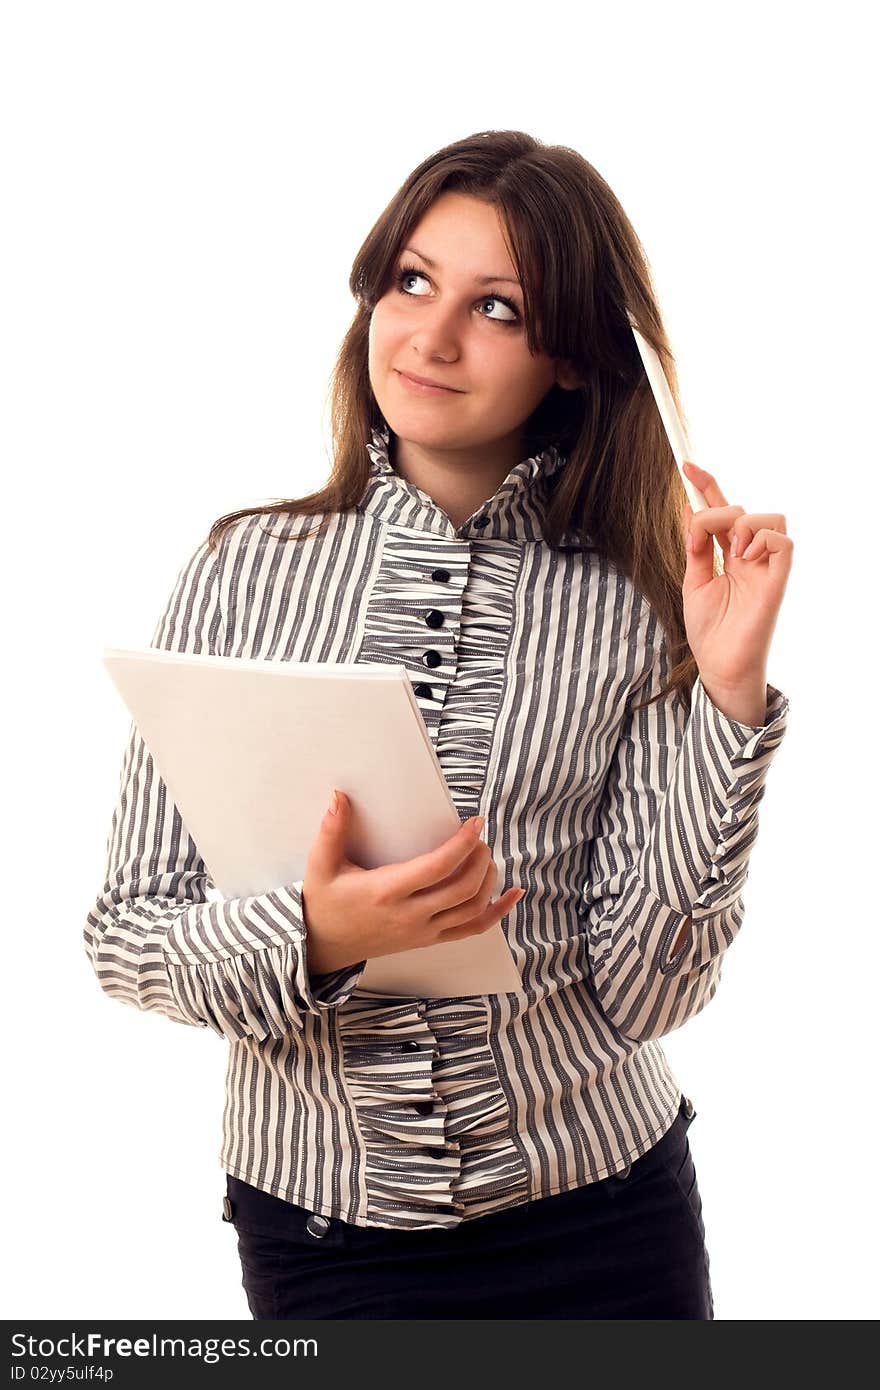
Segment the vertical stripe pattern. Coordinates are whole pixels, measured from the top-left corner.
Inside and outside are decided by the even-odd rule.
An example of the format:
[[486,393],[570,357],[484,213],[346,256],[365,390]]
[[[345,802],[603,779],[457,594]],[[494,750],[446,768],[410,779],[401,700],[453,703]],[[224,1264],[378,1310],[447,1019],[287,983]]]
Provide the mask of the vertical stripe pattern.
[[515,466],[498,490],[461,527],[390,464],[387,431],[375,431],[368,447],[372,473],[361,503],[313,537],[314,517],[246,516],[226,531],[216,554],[201,543],[181,569],[151,642],[158,649],[259,659],[404,664],[461,820],[481,813],[498,870],[496,895],[517,884],[527,893],[502,922],[523,984],[517,994],[424,1000],[359,989],[360,967],[310,977],[301,882],[239,899],[221,899],[135,725],[131,725],[108,839],[105,882],[85,921],[84,944],[100,985],[111,998],[223,1036],[229,1045],[219,1162],[226,1171],[278,1197],[358,1225],[408,1229],[445,1227],[619,1173],[661,1138],[675,1118],[682,1093],[659,1041],[705,1007],[718,988],[724,956],[744,921],[743,894],[769,767],[787,726],[788,699],[770,684],[765,725],[748,727],[721,714],[697,678],[687,711],[670,696],[642,711],[632,707],[659,689],[670,669],[665,635],[645,597],[596,549],[551,551],[540,529],[550,480],[566,459],[552,448]]

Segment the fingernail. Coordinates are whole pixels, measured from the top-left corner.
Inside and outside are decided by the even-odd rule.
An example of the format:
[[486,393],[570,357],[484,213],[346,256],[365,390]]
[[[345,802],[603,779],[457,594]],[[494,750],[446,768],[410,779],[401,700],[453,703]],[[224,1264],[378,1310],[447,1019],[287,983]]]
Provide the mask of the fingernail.
[[740,539],[738,535],[733,537],[730,550],[731,556],[736,556],[739,551],[739,547]]
[[335,788],[330,800],[329,809],[330,813],[334,815],[338,813],[339,799]]
[[485,817],[477,817],[472,819],[471,824],[473,830],[475,834],[480,835],[485,824]]

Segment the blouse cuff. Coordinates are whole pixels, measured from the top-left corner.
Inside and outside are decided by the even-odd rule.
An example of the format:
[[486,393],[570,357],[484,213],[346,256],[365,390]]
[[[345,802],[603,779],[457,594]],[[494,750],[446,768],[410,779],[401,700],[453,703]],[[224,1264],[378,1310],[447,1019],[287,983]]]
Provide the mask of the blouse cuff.
[[746,725],[727,717],[714,705],[698,675],[693,687],[690,713],[673,772],[639,861],[637,877],[662,903],[687,915],[696,904],[704,916],[716,913],[735,899],[742,887],[751,847],[757,832],[758,805],[763,797],[769,769],[787,728],[789,701],[783,693],[769,683],[766,722],[758,727]]

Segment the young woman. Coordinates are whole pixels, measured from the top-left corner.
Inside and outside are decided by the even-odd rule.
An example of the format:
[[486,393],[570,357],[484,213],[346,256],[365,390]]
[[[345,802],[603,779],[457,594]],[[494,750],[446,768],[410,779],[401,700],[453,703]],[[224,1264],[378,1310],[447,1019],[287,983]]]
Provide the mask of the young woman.
[[[626,316],[630,309],[678,387],[645,256],[616,196],[580,154],[512,131],[479,133],[436,152],[411,174],[369,233],[350,274],[357,307],[332,380],[333,469],[319,493],[222,516],[182,569],[152,644],[171,650],[273,660],[403,663],[464,824],[447,842],[410,861],[364,870],[345,856],[352,805],[344,786],[319,827],[302,881],[239,900],[207,900],[207,871],[133,726],[108,845],[107,880],[85,926],[86,947],[104,990],[124,1002],[215,1031],[230,1042],[220,1163],[228,1176],[223,1215],[235,1225],[249,1307],[255,1317],[713,1318],[700,1195],[686,1131],[696,1112],[668,1066],[659,1040],[709,1003],[744,914],[743,891],[768,769],[786,728],[788,699],[766,680],[767,657],[793,554],[783,517],[729,504],[712,475],[687,465],[709,508],[692,516]],[[358,987],[367,958],[480,933],[502,922],[523,983],[515,994],[435,999],[388,996]]]

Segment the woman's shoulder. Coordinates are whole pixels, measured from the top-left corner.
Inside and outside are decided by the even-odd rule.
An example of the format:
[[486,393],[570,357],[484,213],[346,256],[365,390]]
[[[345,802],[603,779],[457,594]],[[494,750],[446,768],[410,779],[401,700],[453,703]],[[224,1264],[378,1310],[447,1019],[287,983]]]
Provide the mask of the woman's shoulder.
[[[243,551],[263,549],[269,545],[304,540],[321,529],[326,529],[327,522],[333,520],[333,514],[322,512],[305,514],[283,511],[262,512],[255,510],[233,518],[217,530],[216,544],[211,547],[214,552],[228,559]],[[208,544],[210,532],[205,535],[204,545]]]

